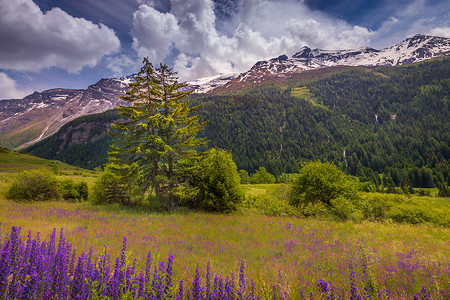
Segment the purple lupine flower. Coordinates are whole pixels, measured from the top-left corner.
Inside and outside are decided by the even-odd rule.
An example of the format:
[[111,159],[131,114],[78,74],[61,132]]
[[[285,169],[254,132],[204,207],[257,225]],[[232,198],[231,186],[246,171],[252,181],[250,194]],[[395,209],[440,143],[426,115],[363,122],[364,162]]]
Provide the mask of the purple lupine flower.
[[156,265],[155,264],[154,269],[153,276],[151,286],[151,288],[149,292],[149,296],[151,295],[154,297],[156,297],[158,293],[159,274],[158,270]]
[[361,300],[361,298],[358,294],[356,287],[355,280],[355,273],[354,268],[352,264],[349,264],[350,276],[351,291],[351,295],[350,299],[353,300]]
[[200,275],[199,266],[197,265],[195,277],[193,283],[192,295],[194,300],[199,300],[203,299],[203,295],[200,280]]
[[206,297],[207,299],[211,299],[211,278],[210,265],[210,261],[208,261],[206,268]]
[[172,289],[173,285],[172,281],[173,273],[173,255],[169,255],[167,263],[166,273],[166,277],[165,288],[164,294],[166,298],[171,298],[172,296]]
[[238,295],[238,299],[243,299],[246,287],[245,284],[245,276],[244,272],[245,268],[245,264],[243,260],[241,260],[241,263],[239,277],[239,286]]
[[220,299],[221,299],[225,296],[224,285],[223,279],[219,277],[217,281],[218,283],[217,282],[218,287],[217,288],[217,292],[216,292],[219,298]]
[[145,278],[144,282],[146,287],[148,287],[149,282],[150,284],[151,267],[152,259],[151,255],[151,251],[149,251],[147,255],[146,265],[145,272]]
[[8,289],[8,284],[9,284],[7,279],[10,274],[11,270],[11,262],[10,253],[11,243],[9,239],[5,244],[2,249],[2,252],[0,260],[0,295],[2,296],[6,294]]
[[72,282],[71,293],[71,298],[73,299],[77,298],[81,295],[82,291],[82,287],[84,283],[84,263],[85,255],[83,252],[82,255],[78,258],[78,262],[77,266],[75,270],[74,277]]
[[144,296],[145,288],[145,276],[143,272],[141,271],[138,276],[138,288],[137,297],[139,298]]
[[177,300],[183,300],[183,280],[180,280],[180,281],[177,294],[176,299]]
[[390,292],[389,294],[389,289],[387,289],[385,290],[386,294],[386,299],[389,300],[390,300],[390,294],[389,296]]
[[256,298],[256,292],[254,279],[252,279],[251,282],[251,291],[250,298],[251,300],[255,300]]
[[430,298],[428,293],[427,292],[426,288],[424,286],[421,291],[422,293],[422,299],[425,300],[429,300]]

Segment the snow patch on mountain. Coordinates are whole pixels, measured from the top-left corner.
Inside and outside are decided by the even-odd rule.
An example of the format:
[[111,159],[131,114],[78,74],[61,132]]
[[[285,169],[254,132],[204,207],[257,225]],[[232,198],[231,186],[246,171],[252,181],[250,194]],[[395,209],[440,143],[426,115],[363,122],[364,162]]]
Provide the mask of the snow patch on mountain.
[[194,93],[206,93],[216,88],[224,85],[230,81],[236,78],[239,74],[240,73],[228,73],[224,74],[220,74],[215,76],[201,78],[194,81],[188,82],[188,89],[194,91]]

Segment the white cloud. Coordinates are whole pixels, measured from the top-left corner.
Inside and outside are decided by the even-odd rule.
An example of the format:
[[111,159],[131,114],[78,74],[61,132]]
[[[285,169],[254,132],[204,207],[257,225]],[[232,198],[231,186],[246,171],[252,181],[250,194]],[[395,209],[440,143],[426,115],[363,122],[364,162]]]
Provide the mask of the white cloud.
[[429,35],[443,37],[450,38],[450,27],[434,27],[436,28],[432,28],[428,33]]
[[81,18],[75,18],[58,8],[54,8],[44,14],[32,0],[0,0],[0,68],[6,69],[38,71],[44,68],[54,66],[62,68],[72,72],[78,72],[85,66],[95,66],[103,56],[119,51],[120,42],[113,30],[102,24],[98,25]]
[[118,56],[110,57],[106,58],[106,67],[110,69],[113,73],[113,76],[118,77],[119,77],[130,75],[127,70],[132,70],[136,71],[139,70],[140,64],[140,63],[126,55],[116,55]]
[[16,88],[16,82],[7,75],[6,73],[0,72],[0,100],[3,99],[20,99],[24,97],[29,94],[29,91],[22,91]]
[[138,9],[134,14],[134,22],[133,20],[134,29],[133,48],[137,51],[140,56],[148,56],[151,61],[162,61],[170,52],[170,48],[179,35],[179,26],[174,15],[167,13],[162,13],[147,4],[141,4]]
[[141,57],[148,56],[152,62],[158,63],[178,52],[174,60],[174,69],[179,72],[181,80],[190,80],[225,72],[246,71],[257,61],[285,54],[291,55],[306,45],[312,48],[339,49],[360,47],[368,44],[373,33],[364,27],[352,26],[344,21],[338,20],[319,12],[311,11],[304,3],[293,0],[241,0],[239,8],[234,11],[234,15],[228,20],[228,24],[221,24],[221,28],[226,28],[226,33],[217,31],[213,0],[171,0],[171,10],[167,13],[162,13],[147,4],[142,4],[134,15],[134,38],[133,47]]

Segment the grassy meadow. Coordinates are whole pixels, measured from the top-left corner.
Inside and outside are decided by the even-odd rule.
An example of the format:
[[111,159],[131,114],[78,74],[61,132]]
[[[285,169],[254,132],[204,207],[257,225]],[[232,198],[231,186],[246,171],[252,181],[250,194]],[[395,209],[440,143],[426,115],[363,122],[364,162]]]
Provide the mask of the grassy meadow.
[[[149,250],[152,257],[152,270],[161,269],[167,259],[173,255],[173,296],[179,291],[181,279],[185,288],[195,290],[197,271],[199,274],[202,297],[207,300],[209,264],[212,276],[233,279],[236,299],[351,299],[448,299],[450,295],[450,228],[426,223],[414,225],[389,220],[381,222],[339,222],[331,220],[287,216],[282,201],[289,192],[289,184],[243,185],[247,201],[242,209],[231,215],[220,215],[194,212],[172,213],[154,213],[141,209],[126,208],[116,205],[94,205],[90,203],[43,202],[21,203],[5,199],[5,192],[17,172],[31,168],[52,168],[52,162],[8,153],[2,156],[0,164],[0,238],[3,249],[13,226],[20,227],[23,240],[31,241],[40,232],[41,241],[49,241],[52,233],[56,228],[57,242],[60,230],[76,252],[76,256],[92,251],[94,257],[100,258],[105,251],[110,254],[112,262],[121,255],[124,237],[128,241],[124,256],[128,265],[136,264],[135,273],[137,278],[140,271],[145,269]],[[58,166],[60,178],[70,178],[76,181],[86,181],[91,188],[98,174],[55,162]],[[449,199],[412,196],[411,201],[421,201],[437,207],[444,215],[448,213]],[[383,194],[367,194],[363,196],[373,199],[387,197]],[[138,298],[139,292],[135,293],[127,299]],[[135,279],[137,290],[139,279]]]

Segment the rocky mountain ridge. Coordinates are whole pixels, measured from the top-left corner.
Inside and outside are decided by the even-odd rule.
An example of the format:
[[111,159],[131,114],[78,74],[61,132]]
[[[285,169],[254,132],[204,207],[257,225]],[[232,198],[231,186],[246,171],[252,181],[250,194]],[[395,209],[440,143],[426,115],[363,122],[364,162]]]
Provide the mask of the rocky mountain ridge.
[[258,62],[248,71],[239,75],[236,79],[232,80],[215,91],[223,92],[229,90],[234,90],[265,82],[276,82],[285,81],[302,73],[330,67],[338,67],[342,66],[353,67],[395,66],[420,62],[430,59],[446,56],[450,54],[450,39],[441,37],[428,36],[422,35],[416,35],[396,45],[380,50],[375,49],[368,47],[362,47],[358,49],[344,50],[331,50],[311,49],[305,46],[291,57],[284,55],[265,61]]

